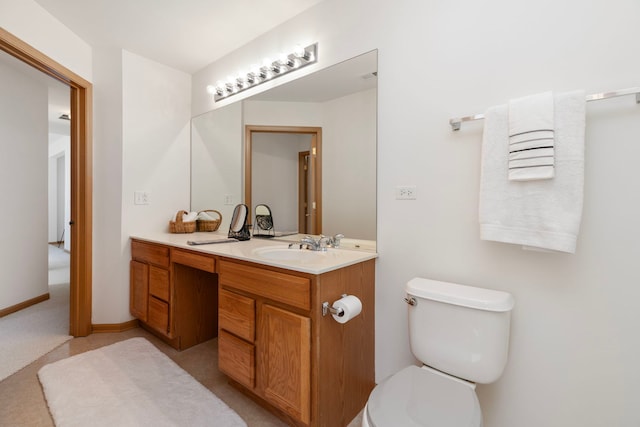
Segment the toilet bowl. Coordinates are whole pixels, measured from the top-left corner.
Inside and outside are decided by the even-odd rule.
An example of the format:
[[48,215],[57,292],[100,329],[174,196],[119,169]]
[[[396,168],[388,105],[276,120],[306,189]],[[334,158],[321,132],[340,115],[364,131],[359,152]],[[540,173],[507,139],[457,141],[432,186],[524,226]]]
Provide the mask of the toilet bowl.
[[433,426],[442,427],[482,427],[482,417],[479,402],[476,395],[474,384],[448,376],[427,367],[409,366],[379,384],[372,393],[363,413],[362,427],[384,427],[388,426],[415,427]]
[[406,288],[407,296],[405,300],[409,305],[409,333],[412,353],[425,365],[407,367],[378,384],[371,393],[363,413],[362,427],[482,427],[482,413],[475,389],[475,383],[492,383],[501,376],[507,361],[510,321],[510,314],[514,304],[513,297],[505,292],[491,290],[419,278],[408,281]]

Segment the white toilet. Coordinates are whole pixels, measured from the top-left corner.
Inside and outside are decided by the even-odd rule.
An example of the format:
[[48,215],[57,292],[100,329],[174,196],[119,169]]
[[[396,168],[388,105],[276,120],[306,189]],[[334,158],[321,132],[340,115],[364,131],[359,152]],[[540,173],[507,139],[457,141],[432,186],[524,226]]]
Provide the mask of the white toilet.
[[509,293],[419,278],[414,278],[407,283],[406,290],[409,307],[409,335],[412,353],[425,365],[421,367],[409,366],[378,384],[371,393],[363,415],[362,427],[410,427],[414,426],[455,427],[482,427],[482,416],[475,390],[475,383],[492,383],[501,376],[507,361],[511,311],[514,304],[513,297]]

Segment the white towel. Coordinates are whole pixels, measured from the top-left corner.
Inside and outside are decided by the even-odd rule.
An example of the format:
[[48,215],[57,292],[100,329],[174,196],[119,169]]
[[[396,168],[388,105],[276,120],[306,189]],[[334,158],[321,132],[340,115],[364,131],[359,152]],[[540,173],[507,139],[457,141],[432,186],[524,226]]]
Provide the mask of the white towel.
[[[198,215],[198,213],[196,212],[190,212],[183,214],[182,220],[184,221],[182,222],[191,222],[195,221]],[[172,220],[170,220],[176,222],[177,211],[175,215],[174,213]]]
[[211,215],[208,213],[204,211],[198,213],[197,218],[199,220],[205,220],[210,221],[219,219],[217,217],[215,218]]
[[570,253],[574,253],[581,220],[583,197],[584,163],[585,99],[584,90],[555,95],[554,99],[555,145],[555,178],[550,180],[512,181],[505,179],[508,163],[507,148],[509,143],[508,124],[508,105],[503,105],[490,108],[486,113],[483,139],[479,214],[481,239],[522,245]]
[[542,179],[549,179],[554,177],[554,100],[552,92],[543,93],[524,97],[509,101],[509,147],[508,180],[523,181]]

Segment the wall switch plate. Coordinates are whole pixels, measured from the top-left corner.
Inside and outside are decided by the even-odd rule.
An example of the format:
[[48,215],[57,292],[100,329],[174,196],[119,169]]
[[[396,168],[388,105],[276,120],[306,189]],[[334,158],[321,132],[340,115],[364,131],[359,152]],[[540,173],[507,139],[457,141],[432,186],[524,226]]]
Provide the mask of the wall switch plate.
[[394,197],[398,200],[415,200],[417,197],[417,193],[416,186],[396,186],[396,197]]
[[224,205],[233,205],[233,196],[231,195],[225,195],[224,198]]
[[148,192],[144,191],[135,191],[134,194],[134,204],[137,205],[148,205],[150,201],[150,197]]

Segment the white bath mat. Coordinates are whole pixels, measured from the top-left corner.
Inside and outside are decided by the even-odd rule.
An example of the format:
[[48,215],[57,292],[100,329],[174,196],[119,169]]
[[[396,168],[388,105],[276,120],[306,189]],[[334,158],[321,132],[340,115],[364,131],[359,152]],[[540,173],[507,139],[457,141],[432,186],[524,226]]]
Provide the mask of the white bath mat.
[[246,426],[245,422],[228,406],[144,338],[134,338],[81,354],[44,366],[38,373],[50,411],[57,427],[70,426],[208,426],[227,427]]

